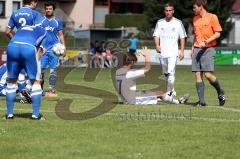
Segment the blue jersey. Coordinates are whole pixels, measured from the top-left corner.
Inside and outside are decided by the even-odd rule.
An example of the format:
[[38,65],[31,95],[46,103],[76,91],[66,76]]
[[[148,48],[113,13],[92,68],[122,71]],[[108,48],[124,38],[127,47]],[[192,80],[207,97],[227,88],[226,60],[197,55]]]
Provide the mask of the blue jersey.
[[8,25],[9,28],[12,29],[15,27],[18,29],[24,26],[29,25],[27,26],[38,24],[43,20],[43,16],[38,12],[28,7],[23,7],[13,12],[10,18]]
[[[26,44],[34,46],[38,48],[42,43],[42,42],[46,35],[46,31],[43,27],[39,26],[26,26],[17,30],[16,34],[15,35],[11,40],[10,43],[19,43]],[[43,47],[45,47],[44,44]]]
[[59,19],[55,17],[54,17],[50,19],[49,19],[45,17],[43,21],[41,23],[43,27],[47,30],[46,41],[45,39],[46,44],[45,44],[47,51],[51,49],[53,45],[60,42],[60,40],[58,36],[58,31],[64,30],[63,29],[62,21]]

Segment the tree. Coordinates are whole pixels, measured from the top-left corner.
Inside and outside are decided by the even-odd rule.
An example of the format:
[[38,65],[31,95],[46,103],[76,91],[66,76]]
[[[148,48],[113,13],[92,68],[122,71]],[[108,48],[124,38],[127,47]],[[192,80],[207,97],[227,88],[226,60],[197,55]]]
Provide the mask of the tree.
[[[174,16],[179,19],[182,20],[186,30],[187,32],[189,25],[192,25],[192,22],[194,15],[192,10],[193,6],[193,1],[191,0],[144,0],[144,13],[146,16],[149,24],[149,28],[154,28],[157,21],[161,18],[165,17],[164,12],[164,5],[169,2],[170,2],[174,5],[175,9],[175,11]],[[233,23],[231,20],[231,8],[235,0],[210,0],[208,4],[208,11],[217,15],[219,19],[221,25],[223,29],[223,31],[219,40],[220,41],[228,36],[229,33],[233,25]]]

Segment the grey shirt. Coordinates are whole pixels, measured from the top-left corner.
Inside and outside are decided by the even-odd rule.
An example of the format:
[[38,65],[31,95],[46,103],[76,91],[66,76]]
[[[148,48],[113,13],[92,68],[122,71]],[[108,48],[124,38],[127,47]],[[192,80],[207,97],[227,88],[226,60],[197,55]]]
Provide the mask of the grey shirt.
[[126,67],[125,67],[118,69],[116,72],[116,87],[118,91],[119,94],[124,102],[124,103],[129,104],[135,104],[136,102],[136,79],[144,76],[144,69],[129,69]]

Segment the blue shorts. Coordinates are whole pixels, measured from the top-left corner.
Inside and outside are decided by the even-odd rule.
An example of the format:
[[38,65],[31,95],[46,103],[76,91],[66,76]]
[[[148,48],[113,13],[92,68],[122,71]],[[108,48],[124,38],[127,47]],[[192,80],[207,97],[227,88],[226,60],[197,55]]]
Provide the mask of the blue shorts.
[[50,50],[49,50],[44,54],[41,56],[41,68],[44,69],[51,68],[49,69],[54,69],[58,67],[58,58],[53,52],[51,48]]
[[7,47],[7,62],[8,78],[15,79],[17,79],[22,69],[24,69],[26,72],[29,80],[39,80],[40,78],[41,71],[40,67],[40,63],[37,59],[36,52],[36,47],[28,44],[10,43]]

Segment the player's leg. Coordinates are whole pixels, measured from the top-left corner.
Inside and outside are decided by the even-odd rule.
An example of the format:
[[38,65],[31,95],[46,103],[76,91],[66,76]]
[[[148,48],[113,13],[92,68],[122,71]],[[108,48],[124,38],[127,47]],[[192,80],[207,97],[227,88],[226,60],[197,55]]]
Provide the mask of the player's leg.
[[49,65],[50,69],[49,80],[49,88],[48,92],[51,93],[55,94],[56,93],[56,89],[57,75],[58,59],[57,55],[56,57],[53,53],[48,55],[50,56],[50,61]]
[[168,63],[167,70],[168,68],[167,72],[168,74],[167,85],[167,91],[174,95],[175,97],[176,95],[176,93],[174,89],[175,79],[175,72],[177,60],[177,57],[175,56],[173,57],[171,57],[167,59],[168,61],[167,65]]
[[196,88],[199,100],[197,103],[194,104],[197,106],[204,106],[206,105],[205,101],[205,97],[204,92],[205,86],[203,80],[203,73],[201,72],[195,72],[195,78],[196,84]]
[[32,119],[42,119],[42,115],[40,113],[40,109],[42,97],[42,90],[40,82],[41,70],[40,61],[41,60],[37,58],[36,51],[37,50],[33,49],[31,51],[29,47],[28,52],[25,52],[25,59],[24,61],[25,69],[27,73],[28,79],[32,81],[32,89],[31,96],[33,113],[32,114]]
[[166,86],[166,92],[170,94],[168,95],[172,95],[174,90],[175,74],[175,68],[176,62],[176,58],[171,59],[169,58],[161,58],[161,61],[162,71],[165,77],[166,84],[167,88]]
[[207,79],[212,86],[216,89],[218,96],[219,101],[219,105],[222,106],[225,104],[225,97],[224,90],[222,89],[220,84],[218,80],[213,74],[212,72],[204,72],[204,74]]
[[[168,62],[167,58],[160,58],[160,63],[162,70],[162,72],[165,78],[166,84],[167,86],[168,80]],[[167,92],[167,87],[166,90]]]
[[42,92],[41,85],[39,80],[34,80],[32,83],[32,91],[31,95],[32,103],[33,112],[32,115],[32,119],[38,119],[42,118],[42,115],[40,113],[40,109],[42,97]]
[[205,54],[205,55],[203,59],[201,59],[201,62],[203,66],[205,72],[204,73],[205,76],[211,85],[216,89],[218,96],[219,101],[219,105],[222,106],[225,104],[225,97],[224,92],[220,85],[219,81],[217,79],[213,74],[214,68],[214,57],[216,52],[214,48],[209,48],[207,49],[206,50],[204,54]]
[[20,71],[20,65],[19,60],[20,62],[20,55],[19,57],[20,51],[20,46],[17,44],[9,44],[7,50],[7,54],[8,58],[7,63],[8,77],[8,81],[6,91],[6,96],[7,114],[5,118],[5,119],[9,119],[13,118],[14,110],[14,103],[16,99],[17,81],[18,75]]
[[19,74],[17,83],[18,85],[18,91],[21,93],[23,89],[24,89],[26,85],[25,80],[25,71],[23,70],[21,70],[20,74]]
[[7,71],[5,70],[6,71],[2,76],[0,82],[0,96],[6,96],[6,92],[7,82]]
[[204,86],[202,69],[202,61],[201,61],[204,50],[199,48],[194,48],[193,54],[192,57],[192,72],[194,72],[195,76],[196,88],[199,100],[198,102],[194,103],[194,106],[204,106],[206,105],[205,101],[204,92],[205,86]]
[[14,103],[16,99],[17,83],[17,78],[9,78],[8,81],[6,91],[6,100],[7,110],[6,119],[9,118],[13,118],[14,112]]
[[45,76],[46,70],[49,66],[49,59],[48,52],[45,53],[45,54],[41,56],[41,79],[40,77],[41,85],[42,89],[45,89],[43,88],[44,86]]

